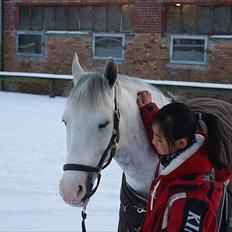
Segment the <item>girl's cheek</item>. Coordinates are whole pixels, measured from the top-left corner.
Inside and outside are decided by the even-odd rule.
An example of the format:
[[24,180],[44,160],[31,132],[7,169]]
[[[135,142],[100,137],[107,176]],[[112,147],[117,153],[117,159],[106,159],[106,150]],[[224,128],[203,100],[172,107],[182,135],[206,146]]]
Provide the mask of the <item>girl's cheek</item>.
[[158,142],[154,139],[152,143],[153,143],[153,144],[157,149],[158,145]]

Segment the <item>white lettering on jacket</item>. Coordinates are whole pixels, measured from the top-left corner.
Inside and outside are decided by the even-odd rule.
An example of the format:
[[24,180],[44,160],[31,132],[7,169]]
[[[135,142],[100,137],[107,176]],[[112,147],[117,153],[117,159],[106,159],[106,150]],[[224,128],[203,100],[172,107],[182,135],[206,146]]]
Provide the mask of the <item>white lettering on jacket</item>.
[[188,215],[187,220],[184,231],[191,232],[199,231],[199,230],[201,215],[199,215],[191,211],[189,211]]

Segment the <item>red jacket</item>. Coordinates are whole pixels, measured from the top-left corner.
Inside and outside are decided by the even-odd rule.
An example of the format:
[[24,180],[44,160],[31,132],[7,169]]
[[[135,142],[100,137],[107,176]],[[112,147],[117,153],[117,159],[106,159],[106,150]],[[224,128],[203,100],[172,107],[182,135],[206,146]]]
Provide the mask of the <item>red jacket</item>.
[[[149,196],[146,216],[141,231],[144,232],[178,232],[182,231],[193,232],[199,231],[206,232],[212,232],[217,231],[217,227],[216,212],[219,206],[221,200],[223,183],[230,177],[231,173],[227,168],[220,171],[215,172],[205,150],[207,143],[207,138],[205,135],[197,134],[195,143],[184,151],[171,162],[167,167],[160,170],[159,175],[152,181]],[[152,139],[151,126],[151,122],[154,115],[159,109],[152,104],[150,104],[141,109],[141,113],[145,126],[149,132],[149,138]]]

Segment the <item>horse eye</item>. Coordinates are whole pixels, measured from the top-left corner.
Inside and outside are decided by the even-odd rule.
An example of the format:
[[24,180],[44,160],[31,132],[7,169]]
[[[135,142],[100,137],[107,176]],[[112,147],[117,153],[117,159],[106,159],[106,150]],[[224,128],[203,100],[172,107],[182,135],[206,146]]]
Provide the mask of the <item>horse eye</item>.
[[66,127],[66,122],[63,118],[62,121],[65,125]]
[[99,124],[98,128],[101,129],[106,127],[110,122],[109,121]]

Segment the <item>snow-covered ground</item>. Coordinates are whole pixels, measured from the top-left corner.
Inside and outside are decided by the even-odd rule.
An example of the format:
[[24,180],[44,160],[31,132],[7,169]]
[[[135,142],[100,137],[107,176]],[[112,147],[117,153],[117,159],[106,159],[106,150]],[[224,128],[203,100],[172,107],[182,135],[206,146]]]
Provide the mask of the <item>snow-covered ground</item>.
[[[20,231],[25,232],[50,231],[81,231],[81,223],[80,208],[71,207],[65,204],[59,195],[58,185],[62,174],[62,166],[65,161],[66,152],[65,143],[65,128],[61,121],[62,113],[67,99],[62,97],[50,98],[46,96],[17,93],[3,92],[0,91],[0,232]],[[119,193],[121,178],[121,171],[114,161],[102,174],[102,180],[98,190],[92,198],[87,208],[87,212],[88,216],[86,222],[87,231],[116,231],[117,229],[119,202]]]

